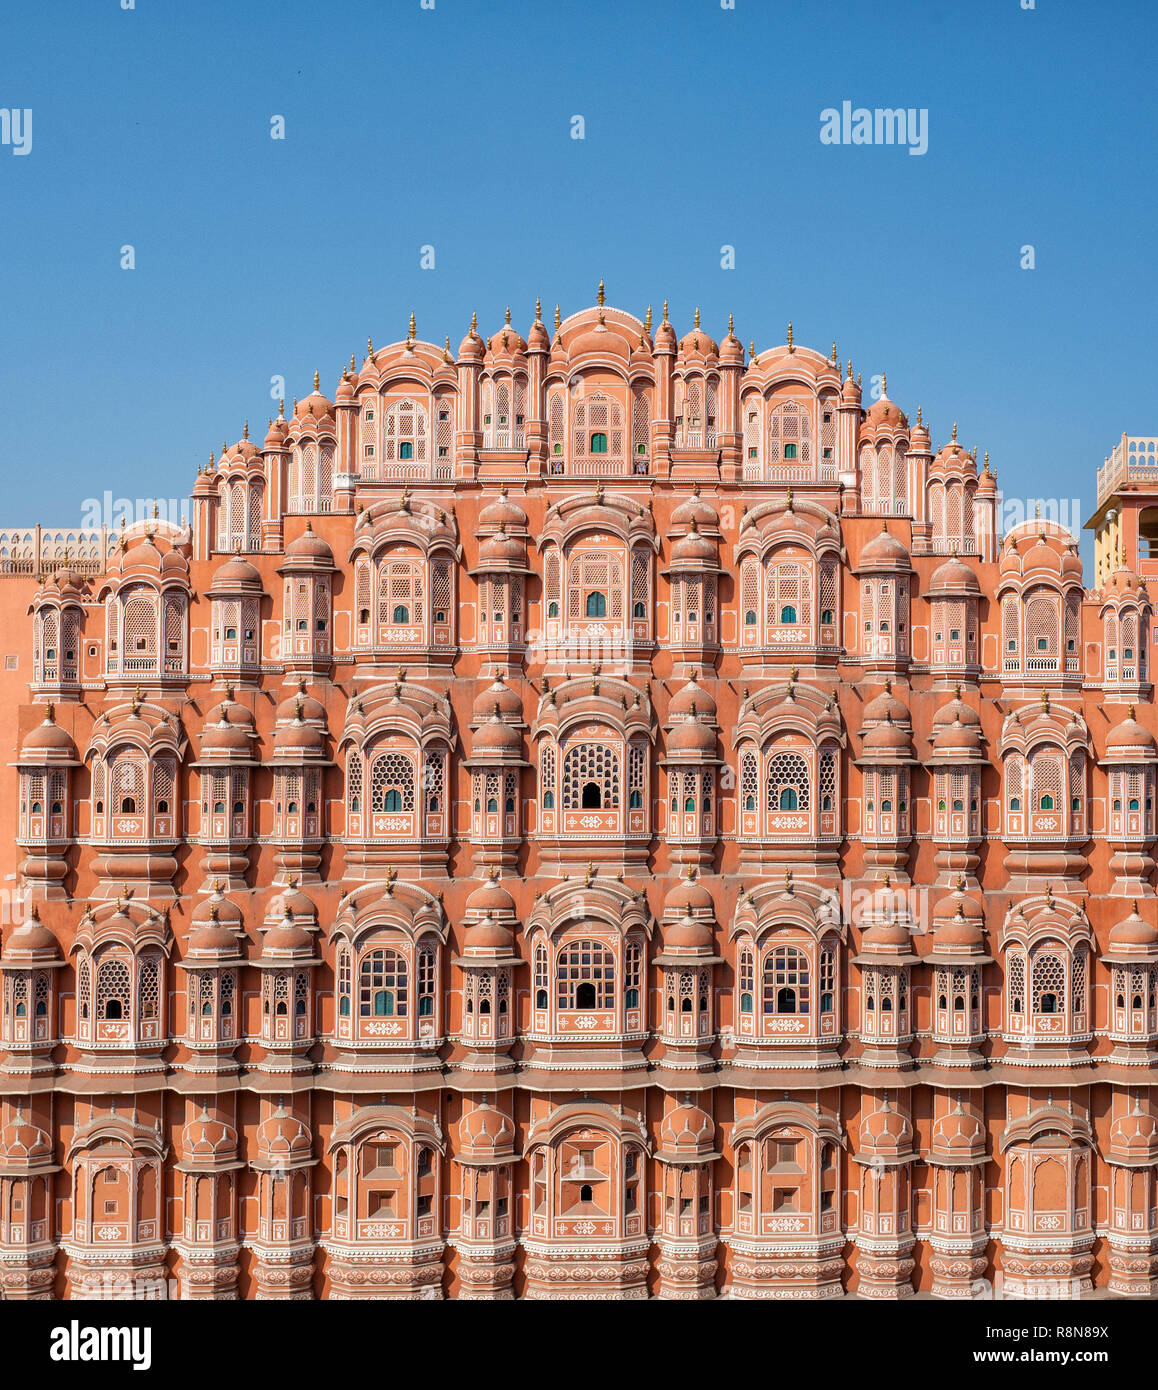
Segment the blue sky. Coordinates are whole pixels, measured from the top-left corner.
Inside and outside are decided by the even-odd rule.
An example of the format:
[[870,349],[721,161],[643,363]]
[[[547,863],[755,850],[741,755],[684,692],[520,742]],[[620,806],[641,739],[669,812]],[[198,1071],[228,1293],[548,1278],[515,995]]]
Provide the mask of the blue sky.
[[[33,110],[30,154],[0,146],[0,376],[9,402],[0,447],[4,495],[0,524],[78,525],[86,497],[187,495],[199,463],[250,420],[259,436],[271,412],[270,377],[284,374],[288,395],[307,393],[316,366],[329,392],[352,351],[403,337],[413,309],[421,336],[458,343],[475,308],[484,332],[499,326],[507,303],[525,332],[537,296],[567,314],[590,302],[602,274],[610,302],[641,312],[667,298],[681,332],[697,306],[718,337],[731,310],[744,343],[782,343],[789,318],[798,342],[850,356],[864,376],[887,370],[890,396],[913,414],[919,401],[939,443],[957,418],[963,443],[988,449],[1006,495],[1080,497],[1084,517],[1094,506],[1094,471],[1121,432],[1158,433],[1155,353],[1158,113],[1158,5],[1149,0],[994,0],[800,4],[707,0],[434,0],[346,0],[340,7],[283,0],[138,0],[129,12],[116,0],[0,0],[0,106]],[[858,106],[928,108],[929,151],[820,144],[820,112],[845,100]],[[420,269],[420,246],[435,245],[436,270]],[[286,140],[270,140],[271,116],[285,116]],[[1019,268],[1022,245],[1035,247],[1036,269]],[[735,246],[735,270],[720,269],[722,245]],[[136,269],[120,269],[123,244],[134,246]],[[570,139],[572,116],[584,116],[586,139]]]

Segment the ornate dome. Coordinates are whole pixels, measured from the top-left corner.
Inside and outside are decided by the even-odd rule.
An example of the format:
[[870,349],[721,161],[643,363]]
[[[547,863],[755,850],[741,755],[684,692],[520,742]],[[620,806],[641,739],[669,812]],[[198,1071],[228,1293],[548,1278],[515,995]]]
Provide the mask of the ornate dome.
[[661,1147],[664,1153],[675,1156],[684,1156],[690,1161],[706,1155],[714,1149],[715,1123],[706,1111],[688,1100],[666,1113],[661,1128]]
[[478,514],[478,526],[484,529],[491,528],[500,529],[504,526],[511,530],[519,530],[526,527],[528,518],[522,508],[508,499],[505,484],[500,496],[484,504]]
[[51,1161],[53,1154],[52,1143],[47,1133],[24,1117],[22,1110],[18,1107],[16,1116],[0,1130],[0,1153],[9,1163],[24,1164],[40,1161]]
[[459,1125],[459,1135],[464,1158],[475,1161],[512,1156],[515,1134],[513,1123],[502,1111],[492,1107],[484,1098],[471,1108],[465,1111]]
[[888,532],[887,524],[882,521],[882,528],[879,534],[869,541],[861,551],[858,565],[858,569],[909,570],[911,566],[909,552],[901,541]]
[[861,1148],[882,1157],[903,1156],[911,1150],[912,1140],[912,1129],[907,1117],[892,1108],[886,1095],[880,1107],[863,1121],[860,1134]]
[[715,720],[717,713],[716,702],[711,693],[699,683],[698,672],[693,671],[688,683],[673,695],[668,707],[668,717],[673,720],[685,718],[694,711],[701,718]]
[[931,576],[927,596],[931,598],[942,596],[955,596],[963,594],[970,596],[980,596],[980,584],[972,569],[962,560],[952,557],[938,566]]
[[940,1156],[974,1160],[984,1155],[986,1148],[986,1136],[984,1128],[979,1119],[972,1112],[964,1110],[958,1098],[953,1108],[934,1122],[932,1136],[933,1148]]
[[477,758],[482,758],[489,754],[497,754],[519,756],[522,751],[522,739],[518,730],[502,720],[499,704],[496,700],[492,706],[491,714],[474,732],[471,742],[471,756]]
[[714,899],[709,889],[697,880],[694,869],[689,868],[682,879],[667,892],[664,901],[663,914],[666,919],[674,915],[705,914],[709,917],[714,917]]
[[662,930],[663,951],[675,954],[712,954],[714,947],[714,937],[711,927],[706,921],[693,918],[689,910],[679,921],[666,923]]
[[1147,948],[1158,945],[1158,929],[1144,920],[1137,911],[1138,905],[1135,900],[1131,913],[1109,930],[1109,941],[1112,947],[1130,946]]
[[33,763],[69,763],[77,760],[77,751],[74,741],[65,729],[56,724],[54,706],[50,703],[46,708],[44,721],[31,730],[21,746],[21,760]]
[[489,913],[509,913],[513,916],[515,912],[515,902],[510,893],[504,888],[496,873],[471,891],[464,905],[464,911],[482,914]]
[[259,1127],[257,1137],[259,1151],[268,1159],[300,1160],[312,1156],[312,1141],[303,1123],[280,1107],[263,1121]]
[[283,564],[291,566],[302,564],[325,568],[333,568],[333,554],[330,547],[323,538],[313,531],[311,520],[307,519],[305,530],[286,547]]
[[238,1141],[236,1131],[228,1124],[210,1115],[207,1108],[203,1106],[201,1114],[188,1122],[182,1129],[181,1151],[188,1162],[210,1164],[216,1160],[236,1158]]

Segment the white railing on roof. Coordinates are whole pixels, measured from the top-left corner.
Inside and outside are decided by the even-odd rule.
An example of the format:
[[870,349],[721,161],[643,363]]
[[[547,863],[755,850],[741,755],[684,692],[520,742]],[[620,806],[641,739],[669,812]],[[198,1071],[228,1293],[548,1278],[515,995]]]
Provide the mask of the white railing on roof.
[[1099,505],[1126,482],[1142,482],[1158,484],[1158,437],[1148,436],[1129,436],[1124,434],[1097,474],[1097,499]]

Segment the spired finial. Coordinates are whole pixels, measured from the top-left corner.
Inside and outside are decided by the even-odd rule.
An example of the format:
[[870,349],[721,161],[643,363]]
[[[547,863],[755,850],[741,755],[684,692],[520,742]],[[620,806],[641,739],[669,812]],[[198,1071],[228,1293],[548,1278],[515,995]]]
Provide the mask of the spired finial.
[[604,306],[605,301],[604,282],[602,276],[598,284],[597,297],[597,302],[600,307]]
[[556,303],[554,313],[554,326],[557,333],[561,324],[561,318],[560,307],[558,303]]
[[882,371],[882,396],[887,396],[887,375]]
[[470,336],[477,336],[477,312],[472,311],[472,315],[470,329]]
[[734,333],[734,322],[733,315],[730,311],[728,319],[728,332],[731,337]]
[[917,424],[920,425],[922,424],[922,409],[920,405],[918,405],[917,414]]
[[449,335],[445,335],[444,357],[444,361],[451,362],[450,342]]
[[668,301],[665,297],[663,309],[663,322],[668,322],[669,312]]
[[535,322],[541,322],[542,315],[541,308],[541,300],[537,295],[535,306]]
[[834,364],[838,363],[837,344],[833,341],[831,349],[831,359]]
[[957,430],[958,428],[956,419],[954,420],[952,428],[952,433],[951,438],[953,442],[957,442]]
[[355,371],[355,354],[351,352],[349,367],[349,371],[352,375]]
[[754,344],[754,339],[750,339],[749,350],[749,356],[750,360],[753,365],[757,364],[757,356]]
[[787,331],[787,345],[790,352],[794,351],[794,339],[792,322],[789,320]]
[[506,306],[505,319],[505,324],[508,328],[511,324],[511,312],[509,304]]
[[315,369],[313,384],[315,391],[318,391],[320,387],[320,377],[319,372]]
[[416,320],[415,313],[411,311],[408,328],[408,337],[412,342],[416,337]]
[[243,440],[248,440],[249,436],[249,428],[248,421],[245,420],[243,430]]
[[850,382],[853,377],[853,365],[850,357],[847,362],[847,378]]
[[694,313],[693,323],[695,328],[699,330],[701,323],[700,310],[698,306],[697,306]]
[[1047,689],[1043,688],[1041,694],[1041,704],[1042,712],[1048,714],[1050,707],[1049,694]]
[[284,411],[284,396],[279,401],[279,409],[278,418],[282,420],[285,418]]
[[652,307],[649,303],[645,317],[645,333],[650,336],[652,329]]

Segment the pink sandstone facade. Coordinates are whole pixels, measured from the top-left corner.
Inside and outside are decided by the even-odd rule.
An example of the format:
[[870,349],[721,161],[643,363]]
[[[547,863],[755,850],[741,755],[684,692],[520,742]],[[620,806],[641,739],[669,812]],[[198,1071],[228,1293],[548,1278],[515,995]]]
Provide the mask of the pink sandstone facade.
[[867,406],[851,365],[792,343],[754,354],[729,330],[721,342],[607,307],[600,302],[560,323],[467,334],[455,353],[415,337],[351,360],[331,400],[318,389],[197,472],[190,527],[147,521],[103,537],[6,532],[0,722],[13,758],[1,775],[8,892],[0,962],[0,1278],[6,1298],[751,1298],[1059,1296],[1154,1293],[1158,1266],[1156,818],[1147,506],[1158,481],[1116,471],[1098,495],[1099,587],[1085,589],[1075,538],[1037,519],[998,536],[996,479],[955,438],[940,445],[885,395]]

